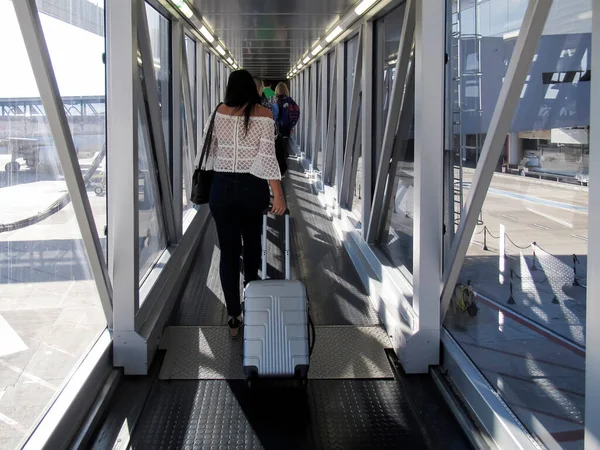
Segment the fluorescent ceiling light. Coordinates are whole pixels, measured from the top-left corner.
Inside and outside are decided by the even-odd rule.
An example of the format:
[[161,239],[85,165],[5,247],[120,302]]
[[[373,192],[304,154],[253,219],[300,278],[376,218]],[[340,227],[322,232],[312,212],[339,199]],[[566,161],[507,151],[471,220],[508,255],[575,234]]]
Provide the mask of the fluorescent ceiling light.
[[311,59],[310,56],[307,56],[303,61],[304,64],[307,64],[310,60]]
[[216,49],[221,55],[225,55],[226,53],[222,46],[221,45],[217,45]]
[[193,11],[192,11],[188,5],[184,3],[185,4],[181,7],[180,8],[181,12],[188,18],[192,18],[194,15]]
[[233,64],[233,62],[232,58],[228,58],[227,61],[228,63]]
[[315,56],[324,48],[320,45],[319,45],[313,49],[311,53],[312,53],[313,56]]
[[339,26],[337,26],[326,38],[327,42],[331,42],[344,30]]
[[361,15],[378,0],[363,0],[355,9],[355,13],[360,16]]
[[518,37],[520,30],[518,29],[510,32],[508,32],[503,35],[503,39],[506,40]]
[[188,18],[194,17],[194,13],[184,0],[174,0],[174,3],[177,8]]
[[206,38],[209,43],[211,43],[214,41],[214,37],[212,35],[205,26],[202,26],[200,30],[201,34]]
[[233,65],[233,69],[236,70],[238,69],[238,65],[234,63]]

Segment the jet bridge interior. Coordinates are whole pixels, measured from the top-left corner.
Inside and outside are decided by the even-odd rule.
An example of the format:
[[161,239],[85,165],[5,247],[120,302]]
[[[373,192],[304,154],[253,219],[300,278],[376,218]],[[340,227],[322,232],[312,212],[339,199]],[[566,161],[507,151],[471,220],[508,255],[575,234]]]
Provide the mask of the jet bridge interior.
[[[600,333],[590,318],[599,316],[600,258],[591,233],[600,226],[600,187],[588,181],[600,168],[592,124],[600,120],[599,85],[590,75],[600,60],[590,49],[600,41],[600,2],[561,0],[337,0],[276,2],[255,0],[0,0],[0,60],[9,64],[0,73],[0,238],[0,449],[29,449],[488,449],[600,449]],[[243,339],[231,340],[219,274],[220,246],[209,206],[189,201],[195,162],[210,115],[224,97],[230,73],[243,68],[273,88],[285,82],[301,113],[290,140],[289,171],[282,181],[291,218],[291,277],[305,282],[315,334],[307,385],[265,381],[248,387],[242,368]],[[267,276],[284,277],[283,220],[269,215]],[[42,143],[48,170],[39,170],[12,147]],[[537,161],[533,176],[521,161]]]

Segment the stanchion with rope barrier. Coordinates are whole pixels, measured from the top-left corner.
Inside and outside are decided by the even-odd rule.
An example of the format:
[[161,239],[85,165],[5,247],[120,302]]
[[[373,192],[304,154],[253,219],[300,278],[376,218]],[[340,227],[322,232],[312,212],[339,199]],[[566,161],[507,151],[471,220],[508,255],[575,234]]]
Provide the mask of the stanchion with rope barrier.
[[533,252],[532,261],[532,265],[530,269],[532,271],[537,271],[538,269],[536,265],[536,255],[535,251],[536,245],[537,245],[535,241],[532,244],[532,254]]
[[487,228],[488,227],[484,226],[483,231],[483,238],[484,236],[483,243],[483,249],[484,251],[488,251],[487,242]]
[[[543,271],[543,267],[537,263],[538,257],[538,250],[556,258],[553,254],[540,247],[535,240],[529,245],[523,246],[519,245],[514,242],[506,232],[503,236],[515,247],[521,250],[526,250],[532,247],[532,263],[530,268],[529,266],[530,271],[534,272],[539,270]],[[581,265],[577,255],[572,254],[572,263],[573,277],[572,286],[588,289],[580,280],[586,277],[579,277],[577,273],[577,264]],[[522,281],[522,278],[516,274],[512,268],[510,270],[510,279],[509,283],[510,293],[507,303],[511,305],[517,304],[514,298],[514,288],[513,281],[514,277]],[[486,225],[482,230],[474,234],[477,235],[483,233],[483,250],[488,252],[487,241],[487,235],[495,239],[501,239],[490,232]],[[550,282],[550,277],[546,275],[542,280],[535,280],[532,276],[531,281],[535,284]],[[463,289],[470,287],[470,279],[467,286],[463,285],[457,288],[457,296],[462,295],[458,288]],[[560,301],[554,292],[552,300],[552,304],[560,304]],[[459,298],[459,305],[466,304]],[[504,258],[508,258],[505,249]],[[465,309],[459,307],[459,309],[465,311]]]
[[507,301],[507,303],[512,305],[516,303],[513,296],[513,279],[514,271],[511,267],[510,272],[510,280],[509,284],[510,294],[509,298]]
[[587,287],[581,284],[579,281],[577,274],[577,270],[576,266],[577,264],[581,264],[576,254],[572,254],[573,264],[573,281],[572,286],[577,287],[581,287],[585,289],[587,289]]
[[512,245],[519,249],[524,250],[526,250],[533,246],[530,244],[526,246],[520,246],[515,243],[510,237],[508,234],[505,234],[506,238],[512,243]]

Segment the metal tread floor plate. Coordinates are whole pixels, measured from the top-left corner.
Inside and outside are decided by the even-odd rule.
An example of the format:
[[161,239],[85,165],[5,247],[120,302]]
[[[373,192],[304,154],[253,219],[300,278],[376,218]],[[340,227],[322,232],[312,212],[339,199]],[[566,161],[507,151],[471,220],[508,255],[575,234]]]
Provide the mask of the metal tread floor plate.
[[[170,379],[243,379],[242,362],[243,339],[230,340],[228,326],[210,327],[168,327],[161,340],[160,349],[168,350],[158,378],[165,380]],[[344,326],[316,327],[316,340],[309,373],[309,379],[358,379],[393,378],[393,373],[384,350],[390,347],[389,339],[382,326],[366,327]]]
[[280,388],[246,389],[244,381],[205,380],[157,382],[132,437],[131,448],[143,450],[166,449],[207,449],[222,450],[245,449],[253,450],[272,449],[325,449],[332,450],[377,449],[382,450],[404,448],[424,450],[427,446],[403,391],[395,380],[310,380],[306,389]]

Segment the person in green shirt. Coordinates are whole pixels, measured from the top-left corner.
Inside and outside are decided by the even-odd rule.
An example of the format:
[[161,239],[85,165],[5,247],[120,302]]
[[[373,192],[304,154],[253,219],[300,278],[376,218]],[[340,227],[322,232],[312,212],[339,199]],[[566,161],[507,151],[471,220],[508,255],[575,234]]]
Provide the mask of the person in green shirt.
[[272,100],[270,99],[275,96],[275,92],[271,87],[271,82],[266,82],[265,87],[263,91],[265,96],[268,100]]

